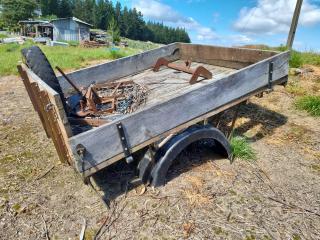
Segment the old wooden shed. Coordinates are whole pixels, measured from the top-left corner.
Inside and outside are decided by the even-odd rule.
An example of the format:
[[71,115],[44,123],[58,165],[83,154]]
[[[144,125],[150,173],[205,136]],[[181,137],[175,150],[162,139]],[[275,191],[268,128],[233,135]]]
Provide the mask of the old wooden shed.
[[90,40],[90,27],[92,27],[92,25],[74,17],[70,17],[68,18],[61,18],[53,20],[51,22],[53,26],[53,40],[56,41],[79,41]]

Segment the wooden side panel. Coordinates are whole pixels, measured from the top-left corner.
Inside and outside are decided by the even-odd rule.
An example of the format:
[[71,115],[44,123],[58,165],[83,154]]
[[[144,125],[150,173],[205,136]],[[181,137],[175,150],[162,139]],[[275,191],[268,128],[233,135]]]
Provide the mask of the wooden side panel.
[[42,107],[40,100],[36,97],[34,96],[37,96],[32,87],[27,74],[24,70],[21,65],[18,65],[17,67],[20,75],[22,79],[24,85],[26,89],[30,99],[35,111],[37,112],[40,119],[43,127],[45,131],[48,138],[51,138],[50,128],[48,126],[45,120],[45,118],[43,114],[40,110]]
[[[193,85],[188,92],[160,104],[154,105],[128,116],[124,116],[121,120],[127,136],[130,147],[133,148],[176,127],[238,99],[262,88],[267,88],[268,84],[269,66],[269,62],[274,62],[273,82],[285,77],[288,75],[288,65],[289,53],[285,52],[245,68],[221,79],[205,85]],[[116,126],[114,122],[86,132],[70,138],[70,144],[73,152],[76,157],[76,148],[78,144],[82,144],[86,149],[86,153],[84,157],[84,166],[78,165],[79,171],[94,171],[99,169],[98,165],[122,153],[122,149]]]
[[271,57],[277,54],[277,52],[268,51],[251,49],[237,48],[232,48],[212,46],[201,45],[189,44],[181,44],[180,47],[181,52],[180,53],[182,59],[187,60],[189,59],[193,61],[205,63],[214,65],[219,66],[232,68],[239,69],[243,68],[252,64]]
[[64,110],[62,104],[59,94],[57,93],[47,85],[36,75],[31,71],[24,65],[19,65],[18,69],[29,96],[33,105],[39,116],[43,126],[46,132],[48,137],[52,139],[58,154],[61,162],[68,162],[69,164],[73,164],[72,153],[70,147],[68,143],[68,138],[72,136],[71,129]]
[[50,100],[54,105],[58,114],[61,127],[65,129],[66,137],[67,138],[71,137],[73,135],[72,132],[71,127],[69,122],[65,111],[60,97],[58,93],[56,92],[49,86],[44,82],[35,74],[29,69],[24,65],[22,65],[22,68],[25,72],[30,82],[30,83],[35,82],[38,84],[40,89],[46,91]]
[[[176,60],[180,57],[178,53],[172,56],[176,48],[178,48],[180,44],[175,43],[156,49],[152,50],[136,55],[119,59],[114,61],[83,69],[67,74],[74,82],[78,86],[88,87],[92,82],[98,83],[110,81],[118,79],[130,75],[135,74],[142,71],[152,67],[156,62],[159,57],[170,57],[171,60]],[[74,91],[70,84],[62,77],[59,77],[59,81],[63,91],[67,94]]]

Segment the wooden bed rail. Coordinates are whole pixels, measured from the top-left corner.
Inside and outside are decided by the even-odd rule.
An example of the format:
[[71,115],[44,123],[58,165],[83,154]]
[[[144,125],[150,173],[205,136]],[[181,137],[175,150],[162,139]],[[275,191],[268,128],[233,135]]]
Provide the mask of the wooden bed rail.
[[71,129],[66,116],[65,112],[59,107],[62,103],[59,94],[57,93],[33,74],[32,75],[31,71],[23,64],[17,66],[19,72],[30,99],[35,110],[38,114],[44,129],[48,138],[51,138],[57,151],[59,158],[62,163],[68,163],[69,165],[73,165],[73,160],[71,150],[68,145],[68,137],[72,136]]

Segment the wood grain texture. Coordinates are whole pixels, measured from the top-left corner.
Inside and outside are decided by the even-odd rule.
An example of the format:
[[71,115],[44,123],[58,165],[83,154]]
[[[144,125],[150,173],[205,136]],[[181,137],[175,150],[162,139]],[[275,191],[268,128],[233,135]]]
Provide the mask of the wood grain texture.
[[[191,86],[189,82],[192,75],[184,72],[179,71],[165,67],[161,67],[160,71],[156,72],[151,69],[146,70],[138,74],[121,79],[119,81],[132,81],[143,86],[148,89],[148,97],[145,105],[139,106],[142,108],[148,107],[147,106],[169,100],[175,96],[187,91]],[[200,77],[197,84],[204,85],[228,75],[236,70],[228,68],[220,67],[215,66],[206,64],[201,64],[194,62],[190,65],[192,69],[196,69],[199,66],[203,66],[211,72],[213,76],[212,79],[205,79]],[[173,63],[180,65],[185,64],[184,61],[177,60]]]
[[22,64],[18,68],[21,72],[26,88],[35,109],[38,112],[39,116],[47,135],[51,137],[53,141],[61,162],[66,163],[73,164],[72,152],[68,140],[68,138],[72,136],[71,128],[69,124],[68,120],[61,101],[60,95],[44,82],[26,66]]
[[260,50],[253,49],[237,48],[233,48],[212,46],[189,44],[180,44],[180,50],[181,58],[185,60],[190,60],[203,63],[232,68],[239,69],[273,56],[277,54],[277,52]]
[[59,94],[43,81],[25,65],[21,65],[23,70],[25,71],[31,83],[34,82],[38,83],[40,89],[45,91],[47,92],[51,102],[53,103],[59,115],[59,119],[65,130],[67,138],[73,136],[72,132],[70,124],[69,124],[67,116],[63,106],[62,101]]
[[[74,82],[76,86],[81,87],[79,86],[88,87],[92,82],[99,83],[106,82],[114,80],[128,76],[142,71],[152,67],[156,61],[160,57],[165,57],[171,60],[176,60],[180,57],[179,53],[172,55],[175,49],[179,48],[179,43],[175,43],[152,50],[144,52],[140,54],[128,57],[123,58],[103,64],[98,65],[91,67],[85,68],[66,75]],[[72,86],[62,77],[58,77],[59,81],[64,93],[68,94],[73,91]]]
[[[246,101],[252,97],[262,93],[266,91],[265,86],[240,98],[230,102],[214,110],[197,117],[187,122],[167,131],[140,144],[132,148],[130,151],[135,152],[156,142],[162,140],[167,137],[171,135],[176,134],[185,129],[193,125],[204,121],[216,115],[245,101]],[[106,161],[102,162],[93,168],[91,168],[82,173],[82,176],[85,178],[90,176],[96,172],[104,168],[109,166],[118,161],[124,158],[124,154],[120,153],[111,158]],[[276,84],[285,84],[288,80],[288,76],[277,80],[272,83]]]
[[[268,86],[268,77],[269,63],[274,61],[274,71],[272,81],[276,81],[288,75],[288,68],[289,52],[284,52],[276,55],[242,69],[232,74],[212,82],[205,85],[196,84],[191,87],[185,92],[167,101],[157,104],[148,107],[131,115],[125,116],[120,120],[124,127],[130,147],[133,148],[174,128],[229,103],[249,94],[257,90]],[[115,123],[115,122],[108,124],[70,138],[71,148],[76,157],[76,146],[81,143],[86,149],[86,153],[83,159],[84,163],[84,169],[82,169],[82,164],[77,165],[80,172],[91,169],[90,171],[94,172],[98,165],[109,159],[121,154],[122,150]]]

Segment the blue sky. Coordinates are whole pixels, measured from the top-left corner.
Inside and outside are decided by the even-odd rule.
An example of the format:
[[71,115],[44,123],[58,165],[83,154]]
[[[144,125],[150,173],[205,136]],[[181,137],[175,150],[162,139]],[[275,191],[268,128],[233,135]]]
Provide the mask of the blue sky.
[[[145,19],[159,21],[171,26],[177,26],[186,28],[190,36],[193,43],[198,43],[231,46],[237,46],[247,44],[265,44],[273,46],[277,46],[281,44],[285,44],[290,24],[295,6],[296,0],[194,0],[121,0],[122,6],[135,7],[143,13]],[[294,46],[296,49],[309,51],[310,50],[320,52],[320,0],[304,0],[301,15]]]

